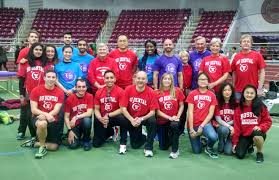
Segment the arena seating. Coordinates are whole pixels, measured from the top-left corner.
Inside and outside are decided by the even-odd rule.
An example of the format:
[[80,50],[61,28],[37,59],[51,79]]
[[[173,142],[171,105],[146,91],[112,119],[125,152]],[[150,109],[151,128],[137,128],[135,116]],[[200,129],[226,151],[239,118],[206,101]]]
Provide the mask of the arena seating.
[[214,37],[219,37],[223,41],[228,31],[236,12],[234,11],[204,11],[202,15],[201,19],[195,32],[192,38],[191,44],[192,43],[194,43],[194,39],[198,36],[203,36],[206,38],[207,44]]
[[110,46],[115,45],[118,36],[122,34],[127,35],[131,44],[138,44],[142,45],[146,39],[153,39],[160,43],[163,39],[168,38],[172,39],[175,42],[178,38],[182,30],[190,15],[191,11],[190,9],[146,9],[144,10],[122,10],[109,41]]
[[76,9],[39,9],[33,22],[32,28],[37,30],[40,33],[42,42],[49,42],[47,41],[56,42],[62,42],[61,36],[62,37],[64,32],[69,31],[73,33],[73,39],[74,41],[80,38],[84,38],[90,42],[97,40],[98,35],[105,23],[108,15],[108,12],[105,10],[98,10]]
[[21,22],[23,18],[24,14],[24,10],[21,8],[0,8],[0,30],[1,28],[0,35],[0,39],[7,39],[14,38]]

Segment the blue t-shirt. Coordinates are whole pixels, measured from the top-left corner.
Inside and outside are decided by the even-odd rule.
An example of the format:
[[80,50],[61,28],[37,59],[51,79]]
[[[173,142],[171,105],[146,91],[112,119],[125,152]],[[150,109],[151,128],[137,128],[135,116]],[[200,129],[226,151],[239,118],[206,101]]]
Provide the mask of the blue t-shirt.
[[78,63],[80,66],[80,68],[83,74],[82,77],[84,79],[88,78],[87,77],[88,71],[88,67],[92,59],[93,61],[94,57],[94,56],[89,55],[91,54],[86,53],[86,55],[80,55],[79,53],[77,54],[73,56],[72,55],[72,59],[71,57],[72,61]]
[[143,57],[142,56],[139,60],[139,62],[138,66],[139,70],[144,71],[147,73],[148,81],[148,85],[152,85],[153,83],[153,73],[152,69],[153,65],[154,64],[156,59],[160,56],[157,55],[153,55],[155,56],[147,56],[146,65],[144,66],[143,60],[142,62]]
[[[62,50],[64,46],[60,46],[62,47],[58,47],[56,48],[58,56],[59,62],[63,61],[64,57]],[[72,57],[78,54],[79,52],[78,48],[72,46],[73,50],[73,54]]]
[[174,55],[171,57],[165,56],[167,55],[163,55],[156,59],[156,60],[153,66],[153,71],[157,71],[159,72],[158,79],[159,83],[163,74],[167,72],[173,74],[174,80],[174,84],[177,88],[178,86],[178,72],[182,72],[183,68],[182,66],[182,62],[178,57]]
[[78,63],[72,62],[66,62],[62,61],[55,65],[54,69],[57,74],[58,80],[62,85],[62,86],[68,90],[74,88],[75,84],[76,84],[76,80],[80,77],[82,77],[82,72]]
[[202,53],[198,53],[197,51],[193,51],[189,53],[190,58],[188,64],[192,66],[192,81],[191,86],[192,90],[197,88],[198,87],[197,82],[197,78],[199,70],[200,65],[203,58],[208,56],[211,55],[211,52],[207,50]]

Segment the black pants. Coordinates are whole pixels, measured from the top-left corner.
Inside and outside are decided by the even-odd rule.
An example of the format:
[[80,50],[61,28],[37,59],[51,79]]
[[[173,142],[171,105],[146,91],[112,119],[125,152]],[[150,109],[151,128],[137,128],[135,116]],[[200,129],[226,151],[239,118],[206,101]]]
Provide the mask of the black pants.
[[25,106],[21,106],[20,109],[20,121],[18,129],[18,133],[23,133],[23,135],[25,135],[27,126],[28,126],[30,133],[31,137],[36,137],[36,132],[32,122],[32,114],[31,110],[30,101],[28,100],[26,105]]
[[75,149],[79,147],[81,139],[82,139],[83,142],[90,142],[90,137],[91,131],[92,121],[91,117],[87,117],[82,119],[80,124],[74,127],[72,130],[74,132],[77,137],[73,143],[69,144],[69,148],[71,149]]
[[94,135],[92,145],[93,143],[93,147],[99,147],[105,143],[105,142],[109,137],[114,135],[114,132],[113,127],[116,126],[120,126],[120,144],[122,145],[126,145],[127,141],[127,128],[128,126],[126,121],[127,121],[123,115],[117,115],[117,116],[109,118],[109,123],[107,128],[104,128],[103,124],[96,118],[95,117],[94,124]]
[[157,132],[159,140],[159,148],[162,150],[168,150],[169,147],[172,146],[172,152],[176,152],[178,151],[179,141],[179,122],[177,122],[171,121],[173,122],[169,122],[163,125],[157,125]]
[[180,135],[184,132],[185,128],[185,126],[187,115],[188,104],[186,103],[184,103],[184,109],[182,114],[181,114],[179,126],[179,135]]
[[0,64],[0,70],[2,70],[2,64],[3,66],[6,70],[7,72],[8,70],[6,63],[7,62],[3,62],[1,63]]
[[[148,150],[153,150],[153,145],[154,139],[156,135],[156,120],[154,116],[153,116],[148,119],[145,120],[137,127],[132,126],[131,122],[128,120],[125,121],[129,124],[128,125],[130,134],[130,139],[131,147],[135,149],[140,148],[145,142],[145,149]],[[147,137],[145,137],[142,133],[142,125],[146,126],[147,132]]]
[[266,134],[261,131],[253,131],[251,135],[249,136],[241,136],[239,137],[239,141],[236,147],[236,154],[237,158],[242,159],[244,158],[246,154],[249,147],[253,145],[253,137],[256,136],[261,136],[265,139],[264,140],[266,139]]

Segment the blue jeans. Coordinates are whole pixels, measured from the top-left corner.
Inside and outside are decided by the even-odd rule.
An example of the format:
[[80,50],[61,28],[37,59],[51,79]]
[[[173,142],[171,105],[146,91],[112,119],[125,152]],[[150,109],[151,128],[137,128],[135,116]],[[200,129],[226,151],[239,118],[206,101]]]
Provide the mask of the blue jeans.
[[238,102],[239,101],[242,95],[242,93],[240,92],[235,92],[235,98]]
[[221,125],[217,128],[218,138],[219,136],[218,150],[219,152],[223,152],[227,155],[231,155],[232,153],[232,140],[230,135],[230,131],[229,128]]
[[[202,134],[207,138],[207,145],[209,148],[213,148],[214,145],[218,139],[217,133],[215,131],[211,123],[209,123],[204,126]],[[202,144],[200,138],[200,136],[198,136],[194,138],[191,137],[189,133],[190,131],[188,128],[188,133],[191,144],[192,149],[193,153],[198,154],[202,152]],[[194,130],[197,131],[198,129],[198,127],[194,127]]]

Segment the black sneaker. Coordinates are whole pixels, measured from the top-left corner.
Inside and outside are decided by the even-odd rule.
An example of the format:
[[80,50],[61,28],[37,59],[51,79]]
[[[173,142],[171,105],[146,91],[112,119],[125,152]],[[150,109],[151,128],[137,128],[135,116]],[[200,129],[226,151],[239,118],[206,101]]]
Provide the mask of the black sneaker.
[[254,148],[252,144],[248,149],[247,152],[248,154],[252,154],[254,152]]
[[218,158],[218,154],[215,152],[214,151],[212,148],[206,147],[205,149],[205,153],[208,154],[211,158],[216,159]]
[[38,151],[35,155],[35,157],[36,159],[40,159],[44,157],[47,153],[47,151],[46,147],[42,146],[43,147],[39,147]]
[[263,163],[264,159],[263,153],[261,152],[257,152],[256,155],[256,162],[259,163]]
[[36,137],[32,137],[32,138],[24,142],[19,146],[23,147],[34,147],[35,144],[37,140]]
[[84,142],[83,147],[84,151],[88,151],[91,150],[92,147],[90,142]]
[[20,132],[20,133],[17,134],[16,138],[17,140],[21,140],[25,139],[25,135],[24,134]]

